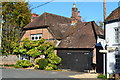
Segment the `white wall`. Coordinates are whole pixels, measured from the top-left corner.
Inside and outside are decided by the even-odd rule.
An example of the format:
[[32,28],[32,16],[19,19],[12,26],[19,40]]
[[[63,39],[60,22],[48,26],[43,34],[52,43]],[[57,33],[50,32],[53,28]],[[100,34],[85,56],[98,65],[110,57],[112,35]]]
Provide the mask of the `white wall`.
[[[115,44],[115,32],[114,28],[119,26],[120,27],[119,23],[120,25],[120,22],[116,22],[112,23],[106,24],[106,29],[105,34],[106,38],[105,39],[107,42],[107,50],[109,46],[110,47],[119,47],[117,46],[112,45]],[[107,73],[111,74],[112,73],[115,71],[115,53],[117,52],[114,51],[112,52],[108,52],[107,55]]]
[[[115,44],[115,32],[114,28],[117,27],[118,27],[118,22],[114,22],[116,23],[111,23],[106,25],[106,32],[105,30],[106,34],[106,40],[108,41],[108,45],[111,46],[114,44]],[[120,23],[120,22],[119,21],[119,23]]]

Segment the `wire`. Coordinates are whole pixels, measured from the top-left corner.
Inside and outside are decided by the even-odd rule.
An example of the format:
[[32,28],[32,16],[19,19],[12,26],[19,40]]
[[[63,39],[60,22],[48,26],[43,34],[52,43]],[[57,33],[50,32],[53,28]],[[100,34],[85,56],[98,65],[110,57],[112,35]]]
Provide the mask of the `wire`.
[[54,1],[55,0],[50,0],[52,1],[49,1],[40,5],[36,7],[32,8],[33,9],[43,6],[49,3]]

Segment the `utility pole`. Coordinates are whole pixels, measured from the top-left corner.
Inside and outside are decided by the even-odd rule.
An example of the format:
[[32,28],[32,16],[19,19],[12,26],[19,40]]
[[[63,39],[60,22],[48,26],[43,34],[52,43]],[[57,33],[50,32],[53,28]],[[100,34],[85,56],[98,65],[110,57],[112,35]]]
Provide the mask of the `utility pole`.
[[104,0],[103,5],[104,10],[103,8],[104,11],[104,22],[106,19],[106,0]]
[[[103,13],[104,19],[104,23],[106,19],[106,0],[104,0],[103,3],[103,11],[104,15]],[[105,76],[105,65],[106,67],[105,60],[105,54],[103,54],[103,73]],[[105,28],[105,22],[104,24],[104,28]],[[106,29],[104,29],[104,30],[105,30]],[[104,32],[104,34],[105,34],[105,33]]]
[[[109,74],[107,72],[107,63],[106,65],[107,61],[106,57],[107,58],[106,56],[108,55],[104,53],[103,56],[103,73],[104,75],[107,74],[107,78],[109,78]],[[105,34],[106,35],[105,33],[106,31],[105,32],[106,28],[105,22],[106,20],[106,0],[104,0],[103,3],[103,10],[104,22],[103,20],[104,24],[104,38],[106,42]]]

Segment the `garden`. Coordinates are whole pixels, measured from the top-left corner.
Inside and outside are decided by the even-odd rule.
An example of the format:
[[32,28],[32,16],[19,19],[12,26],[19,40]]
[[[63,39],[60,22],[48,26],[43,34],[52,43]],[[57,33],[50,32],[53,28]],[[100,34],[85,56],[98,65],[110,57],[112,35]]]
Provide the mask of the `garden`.
[[19,45],[17,45],[13,51],[13,53],[17,55],[22,55],[20,54],[25,55],[26,55],[30,57],[30,59],[25,59],[17,61],[16,64],[12,65],[8,65],[6,64],[3,66],[11,66],[17,68],[27,68],[34,67],[34,69],[47,70],[57,70],[59,65],[60,65],[61,61],[61,58],[55,54],[54,49],[55,47],[53,43],[46,41],[45,40],[41,38],[40,40],[36,40],[34,41],[30,40],[27,38],[25,38],[25,39],[21,41]]

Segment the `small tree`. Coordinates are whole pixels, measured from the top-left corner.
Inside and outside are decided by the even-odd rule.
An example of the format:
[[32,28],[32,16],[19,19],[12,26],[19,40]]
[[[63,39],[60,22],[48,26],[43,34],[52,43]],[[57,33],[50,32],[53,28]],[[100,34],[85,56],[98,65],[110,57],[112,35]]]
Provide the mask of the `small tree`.
[[22,0],[25,2],[3,2],[2,2],[1,6],[2,4],[2,8],[0,8],[0,9],[2,12],[2,17],[3,15],[2,22],[3,22],[2,25],[2,54],[5,55],[12,54],[14,49],[17,45],[15,44],[18,44],[18,41],[20,37],[24,26],[28,24],[30,22],[31,12],[31,11],[28,6],[28,2],[26,2],[24,1],[26,0]]
[[[34,58],[36,64],[39,65],[39,68],[42,69],[52,70],[57,69],[57,65],[59,65],[61,61],[61,58],[57,56],[54,52],[54,48],[55,48],[54,44],[53,44],[50,42],[48,42],[41,38],[41,39],[36,41],[32,41],[27,38],[25,38],[21,43],[21,45],[15,48],[14,53],[15,54],[26,54],[33,58]],[[44,59],[40,57],[40,55],[44,55],[46,57]]]

